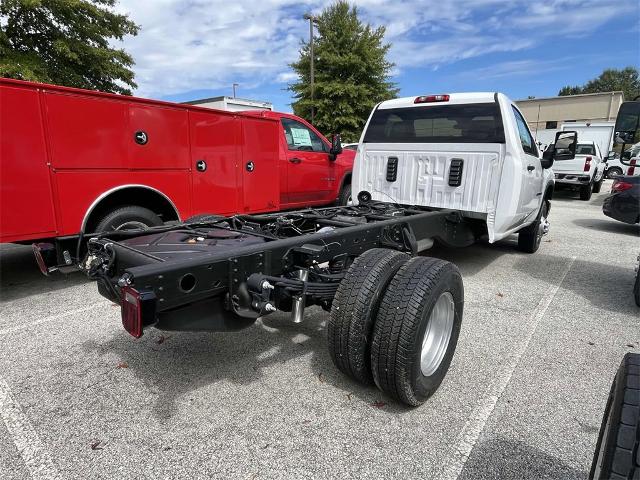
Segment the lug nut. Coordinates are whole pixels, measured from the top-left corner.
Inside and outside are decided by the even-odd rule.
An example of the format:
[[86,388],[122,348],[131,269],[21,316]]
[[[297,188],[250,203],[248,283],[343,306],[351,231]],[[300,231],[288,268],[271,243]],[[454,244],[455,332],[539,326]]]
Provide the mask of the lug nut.
[[273,304],[269,303],[268,303],[264,306],[264,310],[268,312],[273,312],[277,311],[277,309]]
[[266,280],[262,282],[261,287],[264,290],[268,290],[266,289],[272,290],[275,288],[269,281]]

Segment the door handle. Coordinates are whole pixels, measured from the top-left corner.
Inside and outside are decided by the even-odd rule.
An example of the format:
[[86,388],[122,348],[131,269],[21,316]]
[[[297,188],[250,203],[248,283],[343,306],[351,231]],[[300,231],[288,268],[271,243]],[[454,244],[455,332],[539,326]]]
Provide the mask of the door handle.
[[201,159],[196,162],[196,167],[197,171],[202,172],[203,172],[206,170],[207,166],[206,161]]
[[533,165],[528,165],[527,168],[528,171],[532,171],[535,170],[535,166]]
[[299,164],[303,161],[299,158],[295,157],[294,158],[290,158],[289,161],[294,164]]

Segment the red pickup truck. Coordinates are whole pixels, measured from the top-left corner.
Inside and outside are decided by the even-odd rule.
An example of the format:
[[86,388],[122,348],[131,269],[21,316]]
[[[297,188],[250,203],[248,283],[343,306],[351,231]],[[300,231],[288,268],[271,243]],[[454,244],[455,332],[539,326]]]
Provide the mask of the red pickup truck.
[[354,152],[335,147],[312,126],[294,115],[274,112],[227,112],[199,107],[1,78],[0,83],[0,242],[24,242],[48,238],[58,239],[112,229],[159,225],[163,222],[183,219],[201,213],[229,214],[266,212],[346,201],[349,197]]

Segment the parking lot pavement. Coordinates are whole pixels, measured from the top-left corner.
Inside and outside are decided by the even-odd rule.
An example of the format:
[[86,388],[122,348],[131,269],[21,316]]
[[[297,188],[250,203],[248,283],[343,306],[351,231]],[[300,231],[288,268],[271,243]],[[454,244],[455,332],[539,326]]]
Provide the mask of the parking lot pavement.
[[0,246],[0,478],[292,478],[492,478],[569,479],[586,477],[611,380],[624,352],[640,350],[640,313],[631,296],[634,260],[640,251],[639,229],[604,217],[600,209],[605,192],[585,203],[569,192],[559,192],[550,213],[551,232],[535,255],[518,253],[513,239],[495,245],[481,244],[461,250],[435,249],[429,253],[455,262],[463,273],[466,300],[462,332],[452,366],[439,391],[423,406],[412,410],[399,405],[375,389],[361,387],[338,373],[331,363],[326,347],[324,327],[329,314],[310,308],[301,326],[292,324],[286,315],[274,314],[249,329],[233,334],[194,334],[148,331],[136,341],[121,328],[118,308],[105,301],[80,275],[42,278],[27,247]]

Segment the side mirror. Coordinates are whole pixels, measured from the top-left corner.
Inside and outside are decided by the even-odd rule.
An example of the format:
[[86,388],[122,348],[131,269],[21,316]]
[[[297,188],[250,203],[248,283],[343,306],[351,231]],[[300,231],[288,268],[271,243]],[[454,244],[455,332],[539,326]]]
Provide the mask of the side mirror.
[[640,118],[640,101],[630,101],[622,103],[618,112],[614,132],[614,142],[617,144],[632,144],[637,142],[636,138],[639,134]]
[[612,150],[613,151],[609,151],[607,155],[604,159],[606,161],[615,159],[617,154],[616,153],[616,152]]
[[335,134],[332,136],[331,143],[331,148],[329,154],[329,160],[334,161],[335,161],[337,157],[343,150],[341,142],[341,139],[339,134]]
[[543,154],[543,157],[541,163],[542,168],[550,168],[555,160],[567,160],[575,158],[575,154],[577,143],[577,131],[563,131],[556,133],[555,142],[548,147]]

